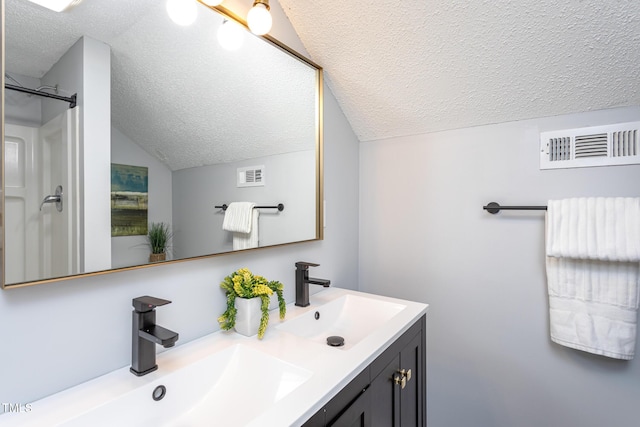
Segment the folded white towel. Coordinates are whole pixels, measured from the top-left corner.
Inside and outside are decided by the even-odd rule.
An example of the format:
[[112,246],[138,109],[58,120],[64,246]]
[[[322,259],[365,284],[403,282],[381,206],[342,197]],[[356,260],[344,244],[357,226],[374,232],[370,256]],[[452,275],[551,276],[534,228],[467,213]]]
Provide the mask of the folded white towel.
[[223,223],[223,230],[244,233],[250,233],[252,226],[252,220],[255,203],[247,202],[234,202],[229,204],[225,212]]
[[550,310],[550,334],[552,341],[565,346],[618,359],[630,359],[634,357],[637,326],[639,264],[548,257],[546,262]]
[[244,249],[255,248],[259,246],[259,229],[258,225],[259,221],[259,211],[256,209],[253,210],[251,231],[248,233],[233,232],[233,250],[240,250]]
[[640,199],[622,198],[581,198],[553,201],[549,201],[547,216],[547,276],[550,306],[550,332],[552,341],[572,348],[619,359],[632,359],[634,355],[637,324],[637,312],[639,299],[640,257],[637,234],[640,229]]
[[640,198],[576,198],[561,200],[549,201],[547,220],[547,256],[566,257],[581,259],[593,259],[609,261],[640,261]]

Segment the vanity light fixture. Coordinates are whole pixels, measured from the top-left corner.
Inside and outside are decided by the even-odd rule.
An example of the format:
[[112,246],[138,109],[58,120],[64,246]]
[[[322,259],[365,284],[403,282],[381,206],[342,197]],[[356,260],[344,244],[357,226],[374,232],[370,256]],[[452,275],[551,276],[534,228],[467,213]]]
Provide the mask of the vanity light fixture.
[[223,48],[230,51],[238,50],[243,44],[244,40],[244,27],[232,20],[225,19],[222,24],[218,29],[217,34],[218,41]]
[[54,11],[57,12],[62,12],[80,3],[83,0],[29,0],[32,2],[39,5]]
[[198,11],[197,10],[197,5],[195,0],[167,0],[166,8],[170,18],[177,24],[183,26],[187,26],[192,24],[196,20]]
[[247,22],[250,30],[257,35],[263,35],[269,32],[272,26],[272,18],[270,11],[269,0],[255,0],[252,7],[248,13],[247,18]]

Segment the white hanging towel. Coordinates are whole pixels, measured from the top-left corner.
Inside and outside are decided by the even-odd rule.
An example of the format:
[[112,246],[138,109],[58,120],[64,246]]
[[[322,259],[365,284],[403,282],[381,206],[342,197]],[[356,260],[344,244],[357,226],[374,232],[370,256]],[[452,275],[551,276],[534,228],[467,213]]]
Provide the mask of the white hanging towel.
[[252,220],[252,224],[251,231],[248,233],[233,232],[233,250],[237,250],[253,248],[257,248],[259,245],[259,234],[258,230],[259,216],[259,210],[253,208]]
[[640,198],[574,198],[549,201],[547,210],[546,263],[550,310],[550,335],[554,342],[573,348],[614,358],[628,360],[634,358],[639,294],[640,260]]
[[259,212],[254,208],[257,204],[250,202],[233,202],[226,208],[223,224],[223,230],[233,232],[233,249],[236,250],[258,247],[259,242],[258,237],[259,233],[258,228],[258,224]]

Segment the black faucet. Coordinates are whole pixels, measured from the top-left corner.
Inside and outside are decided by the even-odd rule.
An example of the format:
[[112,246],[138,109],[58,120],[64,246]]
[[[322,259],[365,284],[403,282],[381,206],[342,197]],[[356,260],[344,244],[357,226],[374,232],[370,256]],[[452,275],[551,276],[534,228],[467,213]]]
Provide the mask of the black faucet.
[[149,296],[142,296],[132,300],[133,305],[132,344],[132,365],[129,371],[138,376],[142,376],[157,370],[155,344],[163,345],[166,348],[174,346],[179,337],[178,333],[172,331],[156,325],[156,307],[171,303],[171,301],[166,300]]
[[304,262],[296,262],[296,299],[295,306],[305,307],[309,305],[309,289],[308,284],[313,284],[320,285],[324,287],[330,287],[330,280],[313,278],[309,278],[308,268],[319,266],[319,264]]

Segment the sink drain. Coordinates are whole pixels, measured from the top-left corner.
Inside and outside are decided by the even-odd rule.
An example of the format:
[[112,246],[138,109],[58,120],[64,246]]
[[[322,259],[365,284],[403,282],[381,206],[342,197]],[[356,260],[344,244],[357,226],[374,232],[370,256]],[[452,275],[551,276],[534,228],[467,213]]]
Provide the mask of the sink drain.
[[335,347],[339,347],[344,345],[344,338],[340,336],[331,336],[327,338],[327,345]]
[[162,400],[165,397],[166,393],[166,387],[163,385],[159,385],[153,390],[152,395],[153,400],[156,401]]

